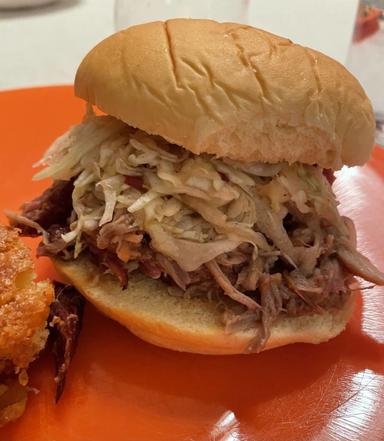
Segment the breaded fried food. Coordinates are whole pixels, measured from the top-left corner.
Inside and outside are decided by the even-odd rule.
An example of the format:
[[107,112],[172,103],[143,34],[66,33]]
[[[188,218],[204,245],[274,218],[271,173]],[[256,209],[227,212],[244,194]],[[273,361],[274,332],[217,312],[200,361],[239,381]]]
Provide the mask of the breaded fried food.
[[0,360],[10,360],[16,368],[26,368],[44,346],[48,335],[46,324],[49,313],[49,306],[53,299],[53,286],[48,282],[33,282],[34,276],[33,263],[28,247],[19,239],[17,230],[4,226],[0,226]]
[[19,239],[18,230],[0,225],[0,427],[5,424],[20,417],[24,411],[27,399],[27,392],[25,387],[28,380],[25,370],[44,347],[48,337],[47,322],[54,291],[50,282],[34,282],[33,262],[28,247]]

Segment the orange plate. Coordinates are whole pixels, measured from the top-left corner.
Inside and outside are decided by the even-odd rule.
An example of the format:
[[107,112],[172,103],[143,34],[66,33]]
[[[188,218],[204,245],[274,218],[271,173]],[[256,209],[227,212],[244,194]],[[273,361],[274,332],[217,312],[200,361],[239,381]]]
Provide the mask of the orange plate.
[[[143,343],[123,328],[102,316],[91,307],[87,308],[79,346],[71,367],[65,392],[59,404],[55,406],[52,361],[46,354],[31,369],[31,385],[41,390],[38,395],[31,395],[26,413],[22,419],[0,431],[0,441],[110,441],[273,440],[285,441],[322,440],[384,440],[384,290],[377,287],[366,291],[346,332],[332,341],[318,346],[298,344],[257,355],[227,356],[202,356],[172,352]],[[31,164],[38,159],[52,140],[71,125],[80,121],[84,108],[82,101],[74,99],[72,87],[53,87],[0,93],[1,121],[0,168],[1,172],[0,207],[15,209],[23,202],[37,195],[48,183],[31,183]],[[355,220],[359,234],[359,246],[379,267],[384,268],[383,216],[384,212],[384,152],[377,149],[368,166],[341,171],[335,185],[344,211]],[[39,259],[38,272],[40,277],[56,276],[47,259]]]

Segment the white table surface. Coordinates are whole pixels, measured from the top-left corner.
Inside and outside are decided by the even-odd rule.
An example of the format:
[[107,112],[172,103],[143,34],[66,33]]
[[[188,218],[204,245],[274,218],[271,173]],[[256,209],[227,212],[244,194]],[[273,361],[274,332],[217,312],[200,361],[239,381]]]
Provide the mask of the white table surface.
[[[56,4],[31,10],[9,11],[0,11],[0,90],[43,85],[72,83],[77,66],[85,54],[99,41],[114,31],[113,8],[115,0],[62,0]],[[312,47],[326,53],[342,62],[346,60],[357,4],[357,0],[258,0],[250,0],[249,23],[290,38],[299,43]],[[145,1],[143,0],[126,0],[130,1]]]

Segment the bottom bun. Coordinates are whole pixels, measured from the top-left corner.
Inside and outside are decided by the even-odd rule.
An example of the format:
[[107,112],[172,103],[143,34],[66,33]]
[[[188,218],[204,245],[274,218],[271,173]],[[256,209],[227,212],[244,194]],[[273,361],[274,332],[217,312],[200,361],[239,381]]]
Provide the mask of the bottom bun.
[[[165,283],[151,279],[141,274],[135,274],[130,277],[128,289],[123,290],[115,278],[108,275],[101,275],[99,269],[84,256],[74,261],[53,260],[58,272],[74,285],[100,311],[129,329],[134,334],[146,341],[156,345],[174,350],[205,354],[236,354],[248,352],[251,345],[260,329],[255,329],[227,334],[221,319],[222,313],[215,303],[203,298],[192,298],[176,297],[169,294]],[[272,326],[271,335],[263,350],[298,342],[315,344],[327,341],[343,331],[353,312],[356,296],[352,294],[340,310],[327,311],[321,314],[292,317],[281,315]]]

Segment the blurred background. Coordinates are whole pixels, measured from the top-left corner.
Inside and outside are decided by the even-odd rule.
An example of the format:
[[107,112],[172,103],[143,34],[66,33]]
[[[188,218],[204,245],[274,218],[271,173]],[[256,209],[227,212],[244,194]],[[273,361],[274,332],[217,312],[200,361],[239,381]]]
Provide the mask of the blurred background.
[[[296,42],[316,49],[329,55],[348,67],[362,83],[374,105],[380,131],[384,122],[384,22],[383,18],[384,0],[277,0],[271,1],[261,0],[30,0],[0,0],[0,90],[46,85],[72,83],[77,66],[86,53],[98,42],[116,30],[136,23],[174,16],[210,17],[222,21],[242,21],[289,38]],[[378,140],[383,143],[382,133],[378,132]]]

